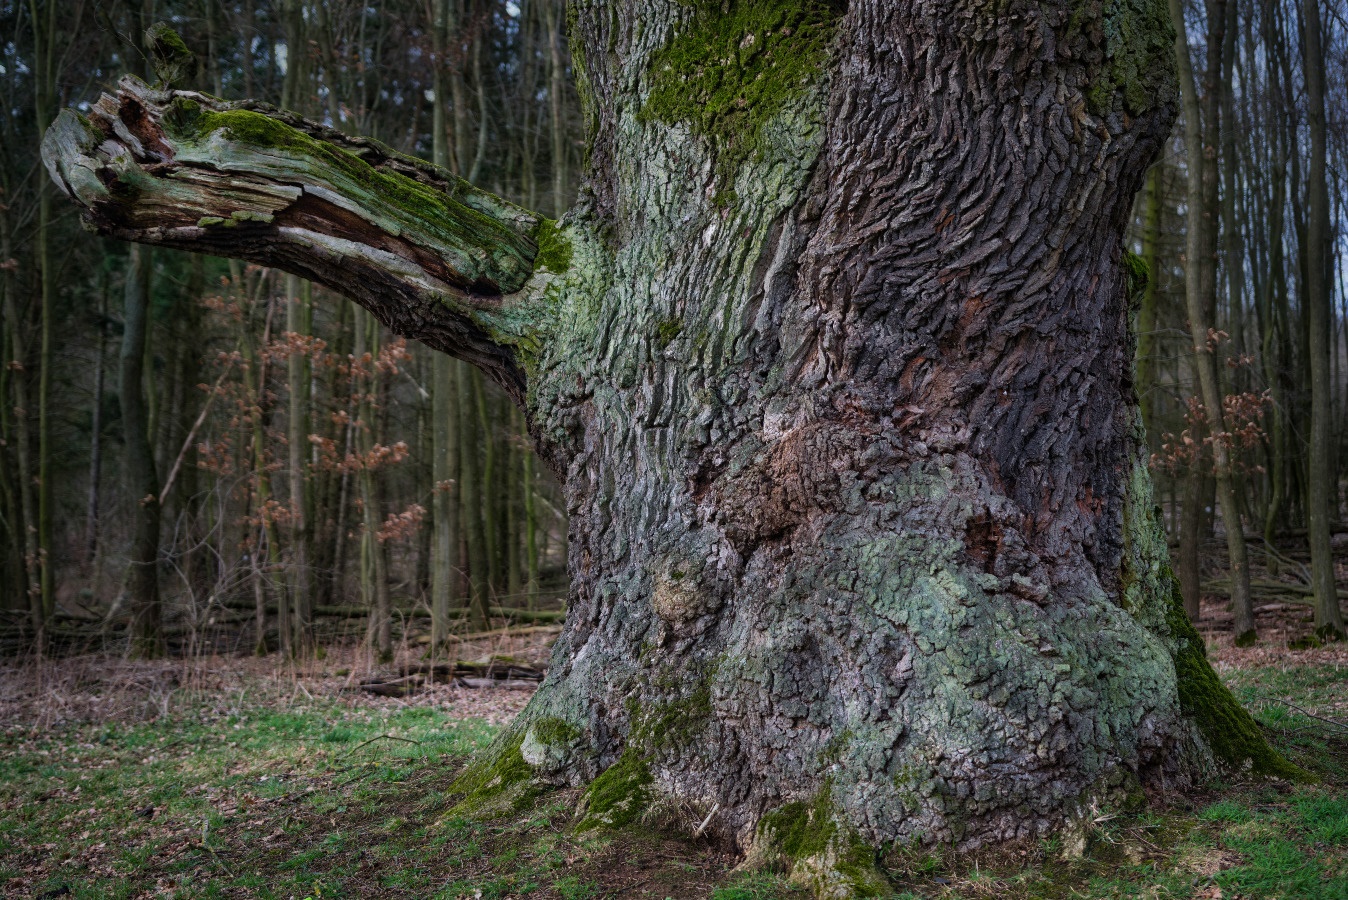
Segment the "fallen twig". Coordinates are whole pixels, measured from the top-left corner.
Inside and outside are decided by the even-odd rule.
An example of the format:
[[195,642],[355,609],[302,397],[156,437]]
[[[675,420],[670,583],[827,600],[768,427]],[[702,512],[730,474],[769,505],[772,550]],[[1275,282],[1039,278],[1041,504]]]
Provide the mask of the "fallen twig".
[[348,751],[344,756],[349,756],[366,746],[380,740],[387,740],[398,741],[413,744],[422,747],[422,743],[413,739],[404,738],[388,734],[381,734],[367,740]]
[[1324,723],[1348,732],[1348,724],[1314,714],[1295,704],[1284,699],[1268,697],[1264,695],[1255,695],[1256,698],[1266,703],[1277,703],[1285,706],[1308,718]]

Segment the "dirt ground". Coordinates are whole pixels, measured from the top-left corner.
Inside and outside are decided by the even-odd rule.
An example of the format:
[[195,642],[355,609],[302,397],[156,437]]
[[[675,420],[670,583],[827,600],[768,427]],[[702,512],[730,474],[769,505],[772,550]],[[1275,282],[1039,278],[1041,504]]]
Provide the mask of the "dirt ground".
[[[419,645],[409,642],[390,665],[377,665],[360,649],[330,650],[324,659],[288,664],[275,657],[209,656],[141,662],[103,655],[0,663],[0,894],[6,897],[266,897],[314,900],[332,897],[434,897],[442,900],[597,900],[603,898],[750,900],[805,897],[777,873],[741,873],[732,849],[690,837],[696,825],[687,811],[666,810],[660,819],[619,833],[575,832],[577,790],[553,792],[524,813],[472,820],[454,815],[454,782],[466,761],[527,703],[531,685],[511,679],[511,689],[432,683],[407,696],[379,696],[362,689],[362,681],[393,678],[425,661]],[[1209,596],[1199,625],[1216,668],[1283,753],[1321,778],[1306,787],[1232,780],[1186,796],[1156,797],[1142,813],[1104,814],[1096,821],[1086,857],[1065,862],[1053,842],[968,855],[896,852],[884,857],[898,897],[971,898],[1277,897],[1340,900],[1348,889],[1348,644],[1293,651],[1287,645],[1310,633],[1309,607],[1299,603],[1260,603],[1260,644],[1233,648],[1224,600]],[[555,627],[482,637],[457,648],[462,662],[545,668]]]

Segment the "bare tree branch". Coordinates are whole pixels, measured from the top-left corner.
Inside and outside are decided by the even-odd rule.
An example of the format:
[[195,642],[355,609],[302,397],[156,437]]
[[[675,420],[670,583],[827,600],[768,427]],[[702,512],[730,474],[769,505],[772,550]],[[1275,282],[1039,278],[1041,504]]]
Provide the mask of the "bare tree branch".
[[70,109],[63,112],[45,136],[42,154],[55,182],[82,207],[83,220],[96,232],[117,238],[240,259],[288,271],[324,285],[361,303],[394,331],[478,365],[519,399],[524,393],[524,376],[514,350],[536,330],[539,290],[531,289],[540,233],[550,235],[552,224],[432,165],[401,155],[373,140],[350,137],[258,103],[227,103],[198,92],[157,90],[128,75],[113,96],[105,93],[86,119]]

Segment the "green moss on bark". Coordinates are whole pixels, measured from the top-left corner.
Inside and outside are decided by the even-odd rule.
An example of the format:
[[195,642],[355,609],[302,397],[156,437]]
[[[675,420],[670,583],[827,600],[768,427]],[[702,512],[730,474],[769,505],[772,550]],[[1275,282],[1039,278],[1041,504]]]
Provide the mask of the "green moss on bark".
[[695,739],[711,715],[710,677],[708,674],[688,696],[644,711],[635,697],[628,699],[627,707],[630,723],[624,752],[617,762],[598,776],[585,791],[582,802],[583,816],[577,827],[582,830],[602,827],[619,828],[636,820],[649,808],[654,797],[650,763],[665,753],[683,750]]
[[473,763],[452,785],[451,791],[463,797],[452,810],[453,814],[465,814],[503,808],[512,810],[520,808],[532,800],[537,792],[532,783],[534,771],[521,753],[522,735],[515,735],[494,746],[478,761]]
[[647,765],[639,753],[629,747],[617,761],[590,783],[583,796],[584,815],[577,826],[578,831],[601,827],[620,828],[638,820],[649,805],[651,798],[650,786],[653,780]]
[[876,851],[862,839],[839,823],[832,800],[830,783],[825,782],[813,800],[788,803],[764,815],[758,826],[756,855],[762,859],[775,861],[790,868],[792,880],[809,888],[819,897],[889,897],[892,891],[876,865]]
[[555,274],[562,274],[569,270],[572,262],[573,252],[572,244],[563,234],[554,220],[542,218],[535,229],[533,237],[538,249],[534,262],[535,269],[543,268]]
[[[1182,713],[1194,723],[1215,757],[1224,766],[1240,769],[1248,764],[1255,773],[1294,779],[1307,778],[1306,773],[1286,761],[1268,745],[1256,722],[1222,683],[1207,659],[1204,643],[1185,613],[1179,583],[1169,564],[1169,552],[1158,509],[1154,507],[1151,480],[1146,463],[1137,462],[1126,490],[1123,523],[1124,551],[1119,603],[1133,618],[1164,642],[1174,664],[1178,697]],[[1143,436],[1139,417],[1135,437],[1140,441]]]
[[1144,258],[1129,250],[1124,250],[1124,268],[1127,278],[1127,289],[1130,300],[1140,298],[1145,291],[1150,280],[1150,274],[1148,266]]
[[145,36],[147,49],[154,69],[163,86],[170,86],[191,78],[197,72],[197,62],[195,56],[177,32],[165,23],[156,23],[146,30]]
[[740,164],[752,156],[762,128],[793,97],[818,79],[826,61],[839,6],[822,0],[698,0],[692,21],[652,58],[651,91],[641,111],[641,118],[669,123],[687,122],[695,133],[711,140],[716,157],[716,171],[722,186],[717,197],[725,204],[734,196],[729,183]]
[[1178,580],[1167,567],[1164,575],[1170,586],[1170,604],[1167,622],[1178,647],[1174,654],[1178,692],[1182,712],[1193,720],[1216,758],[1228,767],[1241,769],[1248,765],[1254,773],[1296,780],[1308,780],[1310,775],[1288,762],[1269,746],[1255,721],[1221,682],[1207,659],[1204,644],[1185,612]]
[[1102,115],[1111,109],[1115,94],[1121,94],[1125,111],[1131,115],[1139,115],[1172,97],[1176,88],[1174,54],[1175,32],[1166,0],[1080,0],[1072,25],[1077,26],[1098,16],[1103,31],[1105,58],[1103,76],[1090,87],[1086,97],[1093,113]]
[[816,855],[824,851],[837,833],[837,827],[832,817],[832,806],[826,786],[812,802],[797,801],[786,804],[763,816],[759,826],[759,832],[778,853],[790,860]]
[[[518,290],[533,270],[539,251],[535,238],[517,232],[496,219],[455,199],[450,195],[397,172],[377,169],[361,158],[269,116],[249,110],[210,110],[181,95],[173,100],[162,120],[168,136],[186,143],[200,143],[218,132],[235,144],[276,151],[303,164],[307,161],[344,176],[356,187],[387,208],[402,227],[411,227],[435,236],[447,246],[464,249],[465,260],[475,258],[474,250],[486,248],[494,263],[487,269],[499,289],[506,292]],[[569,242],[540,225],[534,234],[550,240],[547,263],[552,271],[565,271],[564,263],[569,265]],[[378,204],[367,202],[366,207],[374,212]]]
[[656,329],[655,342],[658,348],[662,350],[666,348],[676,339],[683,329],[683,323],[676,319],[665,319],[659,323]]
[[582,736],[581,730],[574,725],[562,719],[555,717],[544,717],[534,722],[531,727],[535,739],[547,746],[564,746],[573,743]]

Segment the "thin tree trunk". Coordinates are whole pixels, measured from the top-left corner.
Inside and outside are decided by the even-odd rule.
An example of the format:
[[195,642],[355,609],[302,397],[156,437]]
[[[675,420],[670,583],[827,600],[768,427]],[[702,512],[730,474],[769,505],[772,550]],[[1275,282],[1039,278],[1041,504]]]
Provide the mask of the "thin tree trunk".
[[97,559],[98,551],[101,475],[102,469],[102,406],[104,391],[106,338],[107,301],[106,284],[100,291],[97,315],[98,319],[95,347],[93,400],[91,412],[90,437],[90,451],[86,510],[85,549],[91,564]]
[[1137,391],[1144,424],[1149,432],[1157,431],[1154,407],[1157,376],[1157,309],[1160,274],[1160,252],[1162,197],[1162,168],[1159,162],[1150,169],[1144,188],[1143,203],[1142,257],[1147,269],[1147,283],[1140,299],[1137,322]]
[[1208,128],[1204,129],[1183,20],[1182,0],[1169,0],[1177,28],[1176,42],[1185,122],[1185,140],[1188,171],[1188,227],[1185,268],[1186,300],[1195,363],[1210,442],[1218,502],[1223,516],[1232,582],[1231,598],[1236,644],[1247,645],[1256,640],[1247,556],[1232,465],[1230,437],[1224,422],[1221,387],[1217,370],[1210,312],[1215,304],[1215,241],[1216,129],[1211,126],[1217,114],[1217,83],[1221,70],[1220,60],[1225,22],[1225,0],[1208,3],[1208,74],[1205,84]]
[[[1192,622],[1198,622],[1201,615],[1201,547],[1203,539],[1203,526],[1205,515],[1203,481],[1200,456],[1185,473],[1180,516],[1178,557],[1176,561],[1177,574],[1181,587],[1185,611]],[[1194,439],[1201,440],[1201,431]]]
[[[1227,283],[1228,315],[1233,357],[1238,360],[1245,355],[1247,344],[1245,330],[1245,252],[1242,223],[1237,216],[1237,199],[1239,178],[1239,157],[1236,150],[1235,78],[1234,74],[1239,32],[1239,4],[1230,0],[1225,0],[1225,31],[1220,85],[1213,85],[1220,93],[1221,173],[1223,177],[1220,246]],[[1238,365],[1232,372],[1233,392],[1238,393],[1245,391],[1245,373]]]
[[264,656],[268,653],[267,636],[267,598],[265,582],[266,577],[261,558],[267,530],[260,525],[256,530],[256,536],[251,557],[251,578],[254,600],[254,626],[255,630],[254,655],[258,657]]
[[311,540],[310,529],[310,501],[306,462],[309,448],[310,411],[308,359],[304,348],[312,331],[309,320],[309,284],[292,275],[285,278],[286,306],[286,327],[291,344],[287,358],[288,415],[289,521],[291,561],[291,593],[294,610],[294,650],[299,655],[307,656],[313,653]]
[[469,182],[475,183],[479,181],[482,166],[486,153],[490,117],[488,108],[487,85],[481,58],[481,49],[484,42],[479,33],[471,42],[473,74],[476,89],[478,112],[476,148],[466,177]]
[[[458,395],[459,361],[437,352],[432,359],[432,471],[433,493],[432,507],[433,553],[431,569],[432,618],[431,653],[441,654],[450,632],[450,608],[459,591],[457,573],[460,514],[459,504],[460,458]],[[450,62],[446,58],[451,32],[451,0],[436,0],[433,33],[435,51],[433,78],[434,106],[432,115],[433,145],[433,163],[447,169],[451,169],[450,138],[446,116]]]
[[567,187],[568,168],[567,163],[566,130],[563,118],[563,100],[565,65],[561,47],[561,31],[557,15],[556,0],[541,0],[545,11],[549,56],[549,102],[552,149],[552,187],[553,217],[560,217],[568,206]]
[[[36,474],[31,462],[32,438],[29,426],[30,406],[29,399],[28,350],[24,340],[24,325],[17,303],[17,290],[9,273],[5,271],[4,312],[9,341],[9,355],[6,368],[11,373],[12,401],[20,517],[14,531],[22,533],[22,564],[25,589],[24,593],[34,650],[39,654],[45,652],[45,625],[48,619],[42,602],[40,552],[37,501],[35,495]],[[11,259],[10,237],[6,231],[3,247],[3,259]]]
[[[9,357],[10,333],[8,318],[9,294],[12,289],[10,266],[0,270],[0,530],[3,534],[4,555],[0,559],[0,608],[21,614],[22,621],[27,621],[28,601],[24,555],[26,523],[18,496],[18,486],[15,482],[18,466],[10,456],[16,442],[12,420],[11,381],[20,374]],[[9,259],[9,227],[6,208],[0,204],[0,259]]]
[[506,537],[505,553],[506,593],[510,600],[505,605],[514,607],[520,605],[520,595],[522,591],[521,567],[521,552],[523,544],[521,522],[521,492],[525,489],[526,483],[521,458],[529,451],[520,449],[517,442],[522,429],[517,408],[510,406],[505,411],[507,438],[503,446],[505,458],[505,475],[502,493],[505,501]]
[[475,424],[480,436],[480,446],[482,453],[481,484],[477,495],[480,511],[482,539],[484,600],[488,606],[493,605],[501,581],[500,538],[499,534],[501,495],[497,481],[497,468],[496,435],[490,406],[481,376],[475,374],[472,378]]
[[[35,253],[41,296],[38,388],[37,557],[44,620],[55,612],[55,601],[52,550],[52,494],[50,404],[52,365],[52,324],[55,313],[57,278],[50,248],[53,191],[50,182],[43,178],[38,186],[38,205],[35,238]],[[56,77],[57,3],[38,4],[35,0],[30,0],[30,13],[33,24],[35,49],[34,83],[35,87],[34,112],[38,122],[49,122],[55,103]]]
[[1344,623],[1338,600],[1330,535],[1331,503],[1337,506],[1337,489],[1332,450],[1332,385],[1329,354],[1330,330],[1333,326],[1327,254],[1331,233],[1328,189],[1326,175],[1325,75],[1318,0],[1302,0],[1304,62],[1310,141],[1307,181],[1308,209],[1305,247],[1307,295],[1306,300],[1311,399],[1310,455],[1307,500],[1308,539],[1310,544],[1312,586],[1315,592],[1315,622],[1317,635],[1334,640],[1344,639]]
[[[264,610],[266,589],[274,574],[280,572],[280,545],[272,502],[276,495],[266,449],[264,401],[267,395],[267,363],[265,358],[254,349],[252,334],[247,334],[242,342],[244,361],[247,368],[246,379],[251,445],[251,461],[253,476],[253,514],[258,520],[262,534],[254,551],[255,595],[261,596]],[[278,651],[286,658],[294,654],[291,608],[284,586],[278,583],[275,587],[277,610]],[[270,278],[265,276],[258,280],[257,295],[249,299],[250,320],[256,311],[261,296],[265,291],[266,307],[260,345],[264,350],[270,342],[273,305],[271,293],[267,288]],[[260,656],[266,652],[264,630],[259,632],[259,642],[254,651]],[[267,564],[264,569],[260,558],[263,550],[261,537],[265,537]]]
[[120,399],[125,452],[125,490],[132,504],[133,538],[127,583],[132,613],[132,653],[142,657],[157,657],[164,652],[158,577],[160,512],[158,479],[148,433],[149,422],[142,388],[153,264],[151,250],[133,245],[127,265],[123,313],[123,334],[120,358]]
[[446,59],[452,67],[448,75],[452,105],[453,141],[454,157],[452,171],[463,177],[469,168],[472,157],[470,149],[467,91],[463,71],[465,61],[464,40],[462,30],[465,19],[463,4],[472,0],[447,0],[454,14],[454,20],[446,25],[446,33],[453,41],[452,59]]
[[[358,477],[363,513],[362,560],[362,583],[366,602],[370,609],[368,641],[378,660],[383,663],[392,660],[391,618],[392,613],[385,551],[379,535],[383,505],[375,469],[373,433],[376,415],[374,398],[377,391],[374,365],[371,361],[369,369],[361,382],[360,422],[356,430],[361,460]],[[354,358],[358,361],[368,353],[372,360],[377,360],[379,353],[378,326],[372,326],[369,314],[363,310],[357,310],[355,316]]]
[[482,501],[479,438],[483,437],[477,415],[477,381],[481,378],[476,372],[468,371],[458,381],[458,429],[461,435],[477,435],[475,439],[462,441],[460,456],[460,527],[466,547],[469,624],[472,631],[483,630],[487,623],[489,598],[488,574]]
[[[1287,366],[1285,352],[1288,336],[1285,324],[1288,318],[1284,244],[1285,237],[1286,169],[1285,145],[1282,128],[1274,125],[1272,129],[1272,162],[1270,168],[1271,187],[1266,241],[1268,248],[1268,280],[1260,301],[1264,304],[1261,354],[1265,381],[1271,397],[1268,422],[1269,464],[1269,501],[1263,527],[1264,546],[1271,548],[1279,526],[1284,523],[1287,492],[1288,402],[1284,389]],[[1275,97],[1270,97],[1268,107],[1270,122],[1287,112]],[[1271,575],[1277,575],[1280,567],[1275,555],[1265,553],[1266,567]],[[1269,46],[1273,35],[1272,24],[1266,10],[1264,41]],[[1271,89],[1281,67],[1269,66]]]
[[535,501],[536,479],[534,464],[534,454],[526,448],[522,453],[524,522],[526,576],[526,608],[532,611],[536,608],[538,597],[539,565],[538,524]]

